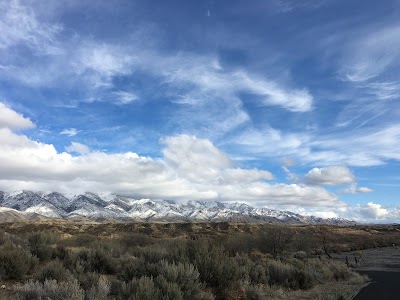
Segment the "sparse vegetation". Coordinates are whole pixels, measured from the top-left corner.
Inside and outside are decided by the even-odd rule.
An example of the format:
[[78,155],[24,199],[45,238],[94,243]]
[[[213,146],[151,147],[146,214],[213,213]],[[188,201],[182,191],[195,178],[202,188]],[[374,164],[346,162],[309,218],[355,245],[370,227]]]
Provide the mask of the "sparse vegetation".
[[[321,286],[335,286],[336,282],[344,286],[363,284],[363,279],[344,262],[331,259],[333,253],[348,250],[360,250],[356,254],[361,257],[363,248],[400,244],[400,228],[395,227],[332,227],[256,225],[225,224],[170,224],[166,227],[162,224],[115,224],[103,225],[71,224],[63,228],[58,224],[53,226],[36,224],[31,227],[2,225],[4,230],[0,234],[0,281],[7,286],[14,299],[83,299],[87,300],[160,299],[170,300],[189,299],[197,300],[242,299],[289,299],[292,293],[299,299],[302,292],[316,293],[314,299],[337,299],[345,297],[344,290],[332,290],[333,298],[317,290]],[[83,232],[81,226],[86,226],[87,231]]]

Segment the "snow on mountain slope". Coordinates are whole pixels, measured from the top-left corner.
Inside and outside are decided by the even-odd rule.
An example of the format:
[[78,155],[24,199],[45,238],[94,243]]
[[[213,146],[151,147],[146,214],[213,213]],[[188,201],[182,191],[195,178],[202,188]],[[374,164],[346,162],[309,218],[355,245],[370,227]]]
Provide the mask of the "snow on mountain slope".
[[40,195],[30,191],[19,191],[14,193],[6,194],[5,193],[4,198],[2,202],[2,206],[13,208],[19,211],[24,211],[29,208],[33,206],[39,205],[44,203],[48,203],[47,200],[43,199]]
[[51,204],[58,208],[65,210],[67,209],[70,204],[71,201],[68,198],[61,194],[56,192],[48,192],[50,193],[46,193],[42,194],[42,198],[46,200]]
[[1,206],[4,200],[5,194],[4,192],[0,191],[0,206]]
[[15,212],[19,213],[19,211],[11,208],[5,207],[0,207],[0,212]]
[[190,200],[183,204],[168,200],[135,199],[111,194],[103,194],[99,195],[89,192],[82,194],[71,196],[55,192],[37,193],[29,191],[20,191],[12,193],[5,193],[0,191],[0,206],[10,208],[23,213],[39,215],[51,218],[75,218],[79,217],[93,219],[100,218],[143,221],[188,222],[228,221],[235,222],[275,222],[297,224],[325,224],[348,225],[355,224],[351,221],[342,219],[326,219],[304,216],[287,211],[279,211],[266,208],[256,208],[244,203],[224,203],[216,201],[198,201]]
[[65,214],[52,205],[44,204],[46,203],[41,203],[41,204],[27,208],[25,211],[25,212],[30,213],[34,213],[45,216],[51,218],[60,218]]

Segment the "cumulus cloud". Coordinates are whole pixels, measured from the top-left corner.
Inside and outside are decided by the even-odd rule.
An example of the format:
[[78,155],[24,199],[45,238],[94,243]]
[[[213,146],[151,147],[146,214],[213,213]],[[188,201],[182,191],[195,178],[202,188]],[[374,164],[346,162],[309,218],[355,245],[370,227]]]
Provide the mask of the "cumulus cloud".
[[382,205],[371,202],[368,203],[364,205],[358,205],[352,209],[351,214],[355,216],[353,217],[355,218],[363,220],[369,219],[367,220],[375,220],[384,219],[388,217],[390,213],[386,208],[382,207]]
[[309,171],[304,177],[306,182],[311,184],[320,185],[340,185],[354,182],[355,180],[354,176],[351,172],[347,166],[331,166],[327,167],[319,168],[314,168]]
[[374,190],[367,187],[358,187],[357,184],[352,184],[347,188],[340,191],[339,192],[339,193],[346,194],[355,194],[366,193],[370,193]]
[[165,158],[168,164],[173,167],[178,173],[187,175],[194,181],[208,180],[213,177],[217,176],[219,170],[233,167],[232,161],[222,152],[215,147],[209,140],[199,139],[193,136],[183,135],[164,138],[163,143],[167,146],[163,152]]
[[199,183],[201,182],[219,184],[232,184],[250,182],[256,182],[264,179],[268,180],[273,179],[273,175],[269,172],[265,171],[234,168],[234,164],[227,155],[214,146],[209,140],[196,138],[195,136],[181,135],[164,138],[162,141],[167,147],[163,151],[165,162],[174,169],[176,173],[188,179],[193,182]]
[[245,201],[255,205],[285,206],[285,205],[320,206],[336,207],[345,205],[335,195],[320,187],[295,184],[272,184],[267,181],[274,178],[270,172],[264,170],[240,168],[224,153],[212,144],[209,140],[187,135],[170,136],[161,140],[165,147],[162,158],[144,157],[132,152],[109,154],[101,152],[91,152],[87,146],[76,142],[71,143],[67,150],[79,154],[75,155],[65,152],[58,152],[53,145],[34,141],[23,135],[17,134],[8,128],[1,128],[0,133],[0,189],[7,190],[23,189],[42,190],[57,190],[63,192],[78,192],[87,191],[110,192],[134,196],[177,200],[200,199],[204,200]]
[[76,136],[80,131],[75,128],[71,128],[69,129],[65,129],[60,132],[61,135],[66,135],[70,137]]
[[74,153],[83,154],[87,154],[91,151],[89,147],[86,145],[79,143],[75,142],[71,142],[71,145],[67,147],[66,148],[67,151],[71,153],[76,152]]
[[4,104],[5,103],[0,102],[0,129],[2,128],[17,129],[25,129],[34,127],[34,125],[31,121],[30,119],[26,118],[20,114],[16,112]]
[[325,218],[343,218],[361,223],[370,223],[374,224],[385,223],[400,223],[400,207],[387,207],[381,204],[373,202],[369,202],[365,204],[348,205],[344,206],[331,207],[317,206],[308,208],[292,206],[287,208],[292,211],[303,215],[314,216]]

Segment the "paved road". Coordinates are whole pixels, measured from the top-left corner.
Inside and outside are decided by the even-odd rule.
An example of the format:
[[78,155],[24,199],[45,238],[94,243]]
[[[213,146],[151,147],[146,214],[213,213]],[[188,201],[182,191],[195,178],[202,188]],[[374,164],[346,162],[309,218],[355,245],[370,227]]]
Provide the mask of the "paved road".
[[353,299],[356,300],[400,300],[400,272],[380,271],[360,271],[360,273],[368,275],[371,279],[371,283],[361,290]]

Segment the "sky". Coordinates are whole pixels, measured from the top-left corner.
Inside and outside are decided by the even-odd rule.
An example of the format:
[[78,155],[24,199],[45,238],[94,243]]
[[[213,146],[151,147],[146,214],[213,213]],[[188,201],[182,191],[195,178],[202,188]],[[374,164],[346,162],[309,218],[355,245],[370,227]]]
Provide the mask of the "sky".
[[121,0],[105,1],[77,0],[1,0],[0,5],[0,191],[26,190],[71,193],[89,192],[113,193],[138,198],[235,202],[323,217],[341,217],[363,222],[400,222],[400,104],[400,0],[353,0],[345,1],[323,0],[219,0]]

